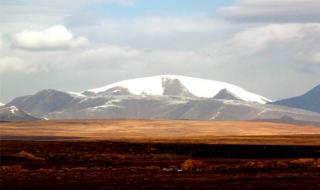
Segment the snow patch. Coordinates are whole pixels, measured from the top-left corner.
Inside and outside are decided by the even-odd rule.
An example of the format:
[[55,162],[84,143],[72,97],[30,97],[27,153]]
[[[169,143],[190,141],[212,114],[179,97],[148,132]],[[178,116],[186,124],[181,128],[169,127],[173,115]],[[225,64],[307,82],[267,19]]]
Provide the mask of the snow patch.
[[221,111],[226,107],[223,106],[221,107],[220,107],[216,113],[211,117],[211,120],[215,120],[221,113]]
[[186,100],[173,100],[168,103],[170,105],[174,105],[185,104],[189,102]]
[[250,107],[254,107],[253,103],[249,102],[245,102],[237,100],[222,100],[223,103],[227,105],[233,105],[238,106],[236,105],[241,106],[245,105]]
[[122,100],[120,99],[111,99],[113,100],[109,100],[107,103],[109,104],[122,102]]
[[83,98],[88,97],[84,95],[84,94],[70,91],[67,92],[67,93],[72,96],[75,97],[79,97]]
[[17,107],[13,106],[11,106],[10,105],[9,110],[12,114],[14,114],[19,111]]
[[98,106],[90,108],[88,109],[93,110],[102,110],[108,108],[117,108],[115,107],[120,108],[122,107],[117,105],[111,104],[106,104],[104,105]]
[[119,103],[123,100],[119,99],[113,99],[108,101],[103,105],[97,106],[90,108],[88,109],[95,110],[99,110],[108,108],[112,108],[119,107],[119,108],[122,106],[119,106],[113,103]]
[[[258,117],[267,112],[268,111],[270,111],[270,109],[266,108],[267,109],[264,109],[257,114],[257,118]],[[273,110],[271,110],[271,111],[272,111]]]

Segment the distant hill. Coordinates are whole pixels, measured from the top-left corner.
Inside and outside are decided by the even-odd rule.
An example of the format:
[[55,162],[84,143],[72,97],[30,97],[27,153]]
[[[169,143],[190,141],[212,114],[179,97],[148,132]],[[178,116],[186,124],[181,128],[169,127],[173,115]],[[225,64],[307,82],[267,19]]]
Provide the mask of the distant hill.
[[10,106],[6,107],[5,106],[1,106],[0,109],[0,121],[27,121],[38,120],[38,119],[30,115],[19,109],[14,106]]
[[318,85],[306,93],[300,96],[295,97],[287,99],[281,100],[274,102],[272,102],[272,104],[277,105],[279,105],[291,107],[303,109],[311,111],[320,113],[320,85]]

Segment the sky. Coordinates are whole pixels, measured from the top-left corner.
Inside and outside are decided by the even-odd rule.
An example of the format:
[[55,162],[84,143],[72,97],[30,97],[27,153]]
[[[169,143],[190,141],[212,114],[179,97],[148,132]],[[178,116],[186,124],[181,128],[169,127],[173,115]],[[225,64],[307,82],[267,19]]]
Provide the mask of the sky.
[[0,102],[6,103],[18,96],[33,94],[42,89],[53,89],[80,92],[88,89],[95,88],[126,79],[165,74],[175,74],[229,82],[266,97],[275,100],[300,95],[320,83],[320,0],[314,0],[76,0],[0,0]]

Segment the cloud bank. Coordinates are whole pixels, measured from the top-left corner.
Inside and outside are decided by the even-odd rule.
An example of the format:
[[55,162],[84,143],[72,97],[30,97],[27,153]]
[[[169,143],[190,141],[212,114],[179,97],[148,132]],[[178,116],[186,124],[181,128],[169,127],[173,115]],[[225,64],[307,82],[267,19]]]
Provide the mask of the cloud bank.
[[279,47],[283,47],[288,50],[300,47],[300,51],[309,51],[320,50],[320,45],[316,45],[320,43],[320,36],[314,34],[320,33],[320,23],[306,23],[304,24],[270,24],[262,26],[249,28],[242,31],[234,35],[233,39],[232,37],[233,44],[240,48],[247,48],[251,51],[257,51],[272,47],[272,48]]

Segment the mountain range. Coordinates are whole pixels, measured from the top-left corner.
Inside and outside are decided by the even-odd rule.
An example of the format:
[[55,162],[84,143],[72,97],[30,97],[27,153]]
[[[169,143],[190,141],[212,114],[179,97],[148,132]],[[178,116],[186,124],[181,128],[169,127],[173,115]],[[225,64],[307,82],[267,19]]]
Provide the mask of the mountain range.
[[284,118],[291,121],[297,121],[320,122],[320,114],[306,110],[283,106],[264,97],[248,91],[232,84],[216,81],[173,75],[163,75],[159,76],[149,77],[128,80],[115,83],[99,88],[91,89],[78,93],[61,91],[50,89],[40,91],[32,95],[17,97],[4,106],[7,107],[14,106],[18,109],[36,118],[53,119],[158,119],[175,119],[210,120],[280,120]]

